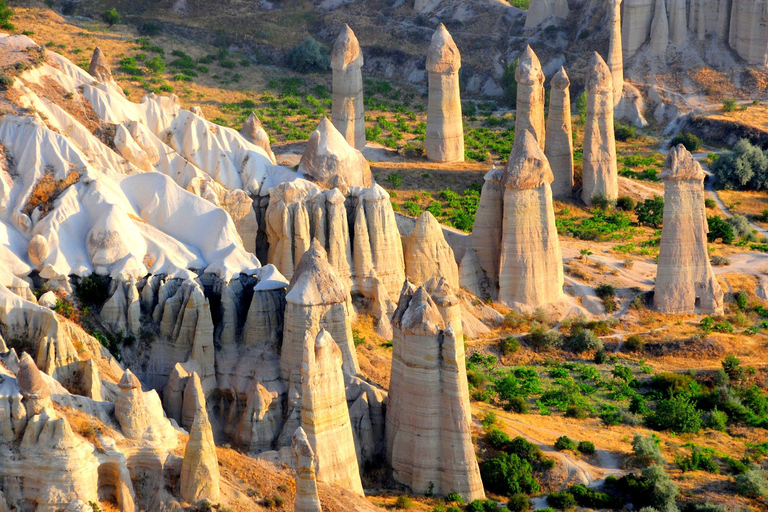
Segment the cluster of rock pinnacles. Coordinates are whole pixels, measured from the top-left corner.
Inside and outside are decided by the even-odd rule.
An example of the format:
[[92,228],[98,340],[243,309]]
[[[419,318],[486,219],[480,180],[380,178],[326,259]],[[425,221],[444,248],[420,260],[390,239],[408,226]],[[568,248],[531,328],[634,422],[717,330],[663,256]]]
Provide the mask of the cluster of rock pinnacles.
[[[464,357],[467,312],[462,307],[460,287],[524,311],[559,301],[563,294],[563,268],[552,197],[572,195],[574,182],[569,79],[562,67],[552,78],[549,117],[544,120],[545,79],[539,59],[529,46],[523,51],[515,77],[518,82],[516,140],[506,168],[489,170],[485,177],[473,232],[459,264],[436,219],[425,211],[409,229],[400,227],[386,191],[375,183],[361,150],[365,145],[360,44],[347,26],[333,48],[333,112],[312,134],[298,169],[312,181],[283,182],[257,201],[250,236],[266,265],[256,274],[225,281],[206,275],[194,280],[152,275],[138,282],[115,283],[101,314],[107,324],[138,333],[142,314],[159,330],[138,376],[126,369],[117,385],[101,383],[96,366],[74,366],[73,348],[53,319],[19,321],[57,325],[36,362],[25,352],[20,359],[0,341],[5,366],[13,371],[19,398],[0,401],[0,442],[21,439],[21,458],[3,461],[0,475],[35,474],[40,487],[28,498],[52,508],[63,498],[98,496],[100,485],[112,488],[121,511],[138,507],[135,480],[142,474],[142,506],[150,509],[163,499],[164,466],[180,439],[168,418],[190,433],[178,467],[179,492],[185,502],[218,501],[221,495],[215,440],[226,441],[257,456],[286,463],[297,470],[295,511],[319,511],[318,482],[336,484],[363,495],[359,465],[385,456],[397,480],[417,492],[458,493],[467,501],[485,497],[470,433],[471,417]],[[681,145],[671,151],[663,172],[666,199],[655,300],[657,310],[667,313],[693,313],[697,298],[706,312],[722,312],[722,295],[707,258],[702,168]],[[589,69],[582,198],[588,205],[597,195],[616,200],[618,185],[613,120],[622,78],[595,52]],[[464,151],[458,73],[461,63],[458,48],[443,24],[438,26],[428,51],[429,101],[425,147],[428,159],[443,162],[463,161]],[[351,294],[359,295],[369,303],[377,332],[394,343],[389,393],[361,376],[351,324],[355,311]],[[88,450],[53,406],[52,395],[116,428],[113,441],[102,441],[98,451]],[[258,118],[248,117],[241,134],[276,160]],[[97,48],[90,73],[101,82],[113,80],[105,59]],[[46,373],[64,379],[77,375],[88,396],[71,395]],[[18,502],[24,491],[7,484],[5,497]],[[611,65],[621,65],[621,47],[611,44]],[[554,2],[549,12],[567,14],[567,4]],[[628,2],[633,17],[647,1]],[[749,17],[734,6],[738,23]]]

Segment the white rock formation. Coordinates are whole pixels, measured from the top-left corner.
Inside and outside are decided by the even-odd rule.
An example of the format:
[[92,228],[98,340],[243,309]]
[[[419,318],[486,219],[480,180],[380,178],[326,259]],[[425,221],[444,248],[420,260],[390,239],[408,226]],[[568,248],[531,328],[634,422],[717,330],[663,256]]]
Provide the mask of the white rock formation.
[[687,13],[686,8],[687,4],[686,0],[669,0],[669,36],[672,43],[678,46],[683,44],[686,42],[688,33],[687,26]]
[[667,13],[666,0],[656,0],[654,15],[651,26],[650,39],[650,46],[656,53],[663,54],[666,52],[669,42],[669,23]]
[[609,43],[608,65],[613,78],[613,95],[614,107],[618,104],[621,99],[624,82],[622,41],[621,30],[621,8],[622,0],[610,0],[609,5],[612,21]]
[[403,239],[405,266],[405,273],[409,280],[415,284],[422,284],[435,277],[444,277],[452,287],[459,288],[458,268],[452,248],[445,240],[440,224],[429,211],[425,211],[418,217],[413,231],[411,235]]
[[588,95],[584,142],[582,181],[583,179],[582,199],[587,205],[591,205],[593,197],[601,195],[614,202],[618,196],[618,175],[615,142],[612,76],[610,70],[600,55],[595,53],[591,59],[586,88]]
[[196,504],[203,499],[216,504],[220,498],[219,469],[215,443],[213,437],[212,429],[204,402],[203,406],[197,409],[186,446],[181,468],[180,483],[180,492],[183,499],[190,504]]
[[480,266],[488,281],[487,287],[489,296],[493,299],[497,298],[499,269],[501,250],[502,227],[504,211],[503,206],[504,187],[502,182],[503,176],[503,170],[493,167],[485,176],[471,237],[471,243]]
[[551,0],[532,0],[529,4],[526,14],[524,29],[531,29],[537,27],[552,15],[553,8]]
[[[459,313],[457,318],[458,301],[444,281],[436,295],[439,307],[423,286],[415,290],[409,283],[405,283],[393,320],[395,330],[389,400],[386,421],[387,457],[394,470],[394,478],[419,493],[431,491],[438,495],[457,492],[468,502],[485,497],[471,438],[471,416],[464,358],[463,338]],[[441,306],[445,311],[445,317],[440,311]]]
[[543,150],[545,146],[545,127],[544,108],[545,98],[544,83],[545,77],[538,58],[530,46],[527,46],[520,58],[515,74],[515,78],[517,82],[517,91],[515,133],[520,133],[529,130],[534,134]]
[[555,222],[550,185],[554,178],[548,162],[532,134],[527,131],[518,134],[504,174],[504,212],[499,284],[499,301],[510,307],[526,311],[562,299],[564,278],[561,252]]
[[273,164],[276,164],[276,159],[271,147],[269,136],[264,129],[259,119],[252,111],[241,128],[240,133],[246,140],[262,148],[268,156]]
[[342,354],[336,342],[328,331],[321,329],[316,336],[306,331],[303,343],[303,356],[301,366],[301,426],[315,455],[316,473],[318,481],[342,486],[359,495],[364,495],[359,469],[346,395],[342,365]]
[[350,145],[327,117],[323,117],[318,125],[317,129],[311,134],[304,153],[301,159],[298,170],[312,180],[326,187],[336,186],[336,180],[341,180],[348,186],[370,186],[373,182],[369,164],[361,152]]
[[550,80],[551,89],[549,111],[546,123],[546,133],[545,154],[551,167],[554,179],[551,185],[552,195],[556,197],[570,197],[573,192],[573,139],[571,118],[570,81],[563,67]]
[[707,246],[707,224],[706,220],[704,182],[705,175],[700,165],[681,144],[670,151],[661,176],[664,181],[665,199],[663,224],[654,297],[654,308],[660,312],[670,314],[694,314],[698,298],[701,314],[723,315],[723,293],[711,268]]
[[626,60],[634,56],[637,51],[648,39],[651,29],[651,25],[653,18],[655,0],[623,0],[622,33],[622,43],[623,59]]
[[333,98],[331,119],[333,124],[344,137],[350,146],[361,151],[365,146],[365,128],[363,94],[363,84],[361,71],[364,61],[358,40],[349,26],[345,25],[335,42],[331,56],[331,67],[333,71],[333,83],[332,90]]
[[459,80],[459,70],[461,66],[461,59],[458,47],[442,22],[433,35],[427,55],[426,66],[429,78],[428,114],[424,147],[428,159],[438,162],[451,162],[464,161],[464,139]]
[[303,428],[299,427],[294,434],[292,441],[292,447],[296,460],[296,495],[294,505],[294,512],[321,512],[321,506],[317,490],[315,467],[315,456],[306,434]]
[[761,0],[733,0],[732,5],[729,35],[729,44],[749,65],[765,66],[768,61],[768,3]]

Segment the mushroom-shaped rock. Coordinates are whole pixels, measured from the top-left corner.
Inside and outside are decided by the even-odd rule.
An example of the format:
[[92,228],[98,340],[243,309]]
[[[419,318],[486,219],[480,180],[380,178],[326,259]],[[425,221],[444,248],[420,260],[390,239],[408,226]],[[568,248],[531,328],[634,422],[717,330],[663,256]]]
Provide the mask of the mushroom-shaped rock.
[[365,128],[363,94],[363,86],[361,68],[364,63],[363,57],[358,40],[349,26],[345,25],[334,44],[331,56],[331,66],[333,73],[332,121],[334,125],[350,145],[361,151],[365,146]]
[[429,211],[425,211],[418,217],[412,234],[403,239],[406,276],[415,284],[424,283],[434,277],[445,277],[454,288],[459,288],[458,268],[452,248],[445,240],[441,226],[436,219]]
[[435,302],[425,287],[414,289],[408,282],[404,286],[392,322],[394,330],[393,351],[389,399],[386,418],[387,457],[394,470],[394,478],[419,493],[431,491],[439,495],[457,491],[467,502],[484,498],[483,488],[471,438],[471,415],[464,357],[463,336],[454,329],[455,322],[447,322],[440,310],[446,308],[461,310],[449,287],[436,281],[429,285],[435,287],[435,295],[442,306]]
[[317,129],[311,134],[304,153],[301,158],[298,170],[313,180],[327,187],[336,176],[340,176],[348,186],[370,186],[372,182],[372,177],[369,164],[360,152],[348,144],[344,137],[327,117],[323,117],[318,125]]
[[432,37],[426,60],[426,68],[428,72],[429,91],[428,96],[428,111],[425,144],[426,155],[430,160],[438,162],[455,162],[464,160],[464,142],[459,81],[459,70],[461,66],[461,59],[458,48],[445,26],[441,23]]
[[315,469],[315,456],[306,434],[303,428],[299,427],[295,432],[292,439],[292,447],[296,461],[296,469],[297,473],[296,482],[296,495],[294,507],[294,512],[320,512],[321,508],[320,501],[318,496]]
[[526,131],[518,135],[506,168],[504,178],[505,191],[503,229],[501,249],[499,288],[499,300],[508,306],[524,310],[531,310],[537,307],[560,300],[564,281],[561,252],[555,222],[550,184],[553,178],[549,163],[531,133]]
[[583,177],[582,200],[588,205],[592,205],[592,198],[602,196],[614,202],[618,196],[618,178],[614,126],[613,82],[610,70],[600,55],[595,52],[591,60],[587,80],[586,89],[588,94],[583,157]]
[[353,432],[347,404],[341,353],[337,344],[328,331],[322,328],[314,339],[310,336],[305,337],[301,367],[301,425],[315,454],[317,479],[325,483],[341,485],[362,496],[363,491],[357,458]]
[[195,504],[204,499],[213,502],[218,502],[220,495],[219,480],[220,476],[216,451],[211,425],[204,405],[197,410],[190,432],[182,463],[180,481],[180,492],[183,499],[188,503]]
[[515,74],[515,79],[517,83],[517,110],[515,128],[515,133],[521,133],[527,130],[531,130],[543,150],[545,146],[545,130],[544,107],[545,100],[544,81],[545,77],[539,60],[532,48],[528,45],[520,57]]
[[718,315],[723,313],[723,293],[711,268],[707,246],[707,223],[704,205],[705,193],[703,184],[705,175],[700,165],[681,144],[670,151],[661,176],[664,181],[665,202],[654,299],[654,306],[657,311],[669,314],[694,314],[697,298],[703,314]]
[[269,137],[255,113],[251,112],[241,128],[240,133],[245,139],[262,148],[266,152],[273,164],[276,164],[276,159],[270,144]]
[[573,142],[571,118],[570,81],[563,67],[551,78],[551,92],[549,112],[546,124],[546,135],[545,154],[551,167],[554,179],[551,185],[553,197],[568,197],[572,195],[574,181],[573,176]]

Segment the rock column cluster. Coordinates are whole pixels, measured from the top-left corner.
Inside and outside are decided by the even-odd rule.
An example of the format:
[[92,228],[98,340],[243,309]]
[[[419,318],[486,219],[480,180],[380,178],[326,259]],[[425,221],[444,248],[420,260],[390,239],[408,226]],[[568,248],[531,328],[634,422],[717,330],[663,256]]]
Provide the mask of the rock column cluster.
[[363,94],[363,85],[361,67],[365,64],[358,40],[349,26],[347,24],[335,41],[331,57],[331,64],[333,79],[333,87],[332,120],[333,124],[349,144],[356,149],[361,150],[365,147],[365,128]]
[[719,315],[723,314],[723,293],[711,268],[707,246],[707,223],[704,203],[705,195],[703,182],[705,175],[700,165],[681,144],[670,151],[661,176],[664,181],[665,199],[661,240],[654,297],[654,306],[657,311],[669,314],[694,314],[696,301],[700,300],[700,310],[702,314]]
[[544,81],[545,77],[538,58],[530,46],[527,46],[520,58],[515,74],[515,78],[517,82],[516,113],[515,133],[519,134],[528,130],[532,132],[542,149],[545,147],[545,131],[544,108],[545,98]]
[[573,142],[571,116],[570,81],[563,67],[554,75],[550,82],[551,90],[549,111],[546,123],[546,135],[545,154],[551,167],[554,179],[551,185],[553,197],[571,197],[573,186]]
[[442,22],[433,35],[426,59],[429,85],[428,110],[425,144],[425,149],[428,159],[438,162],[451,162],[464,161],[464,140],[459,81],[459,70],[461,66],[461,59],[458,47]]
[[614,202],[618,196],[618,175],[615,142],[614,125],[613,81],[610,69],[600,55],[595,53],[590,63],[586,87],[588,97],[583,154],[583,178],[582,199],[587,205],[591,205],[593,197],[602,196]]
[[404,287],[393,319],[394,337],[389,402],[386,419],[387,456],[394,471],[394,478],[419,493],[431,491],[439,495],[457,491],[467,502],[484,498],[483,487],[471,439],[471,415],[466,377],[460,307],[450,287],[442,280],[434,280],[426,285],[433,290],[433,295],[423,286],[416,289],[408,282]]

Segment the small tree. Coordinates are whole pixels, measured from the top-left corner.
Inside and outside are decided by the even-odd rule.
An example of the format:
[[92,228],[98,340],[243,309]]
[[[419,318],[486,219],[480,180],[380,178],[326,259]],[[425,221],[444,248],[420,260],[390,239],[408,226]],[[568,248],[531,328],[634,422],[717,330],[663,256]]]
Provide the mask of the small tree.
[[768,482],[766,482],[766,472],[761,470],[749,470],[742,474],[736,476],[735,480],[737,492],[744,496],[755,498],[761,498],[767,494],[768,494]]
[[117,10],[113,7],[103,13],[102,17],[103,21],[109,25],[110,27],[120,22],[120,16]]
[[640,203],[638,203],[635,209],[639,223],[649,225],[655,228],[661,224],[663,220],[664,199],[660,196],[655,196],[651,199],[647,199]]
[[15,26],[10,22],[10,18],[14,15],[14,11],[8,7],[5,1],[0,0],[0,28],[11,31],[15,30]]
[[681,132],[671,139],[669,146],[671,149],[679,144],[681,144],[690,152],[696,151],[701,148],[702,144],[701,140],[693,134]]
[[576,105],[576,109],[579,116],[580,122],[584,123],[586,119],[587,103],[587,94],[586,90],[577,98]]
[[736,105],[737,107],[736,101],[733,99],[725,99],[727,100],[723,100],[723,110],[726,112],[732,112],[736,110]]
[[164,72],[166,68],[166,64],[162,57],[156,55],[145,63],[145,66],[149,69],[155,74],[159,74]]
[[636,434],[633,440],[632,445],[636,457],[640,464],[646,466],[653,464],[663,464],[665,462],[659,447],[659,438],[653,435],[644,436],[640,434]]
[[693,402],[683,395],[676,395],[667,399],[659,400],[655,413],[648,418],[649,424],[653,427],[662,430],[670,430],[679,433],[695,433],[700,431],[702,423],[701,414],[697,411]]
[[519,63],[519,59],[516,59],[514,62],[506,66],[501,80],[501,84],[504,95],[504,99],[507,105],[512,108],[516,107],[517,87],[517,82],[515,78],[516,69]]
[[731,225],[718,216],[714,216],[710,217],[707,217],[708,230],[707,237],[708,242],[713,243],[718,239],[721,239],[723,244],[730,244],[734,241],[735,235]]
[[329,70],[330,64],[330,59],[327,48],[312,37],[309,37],[300,44],[292,48],[287,55],[287,60],[289,67],[301,73],[321,72]]

